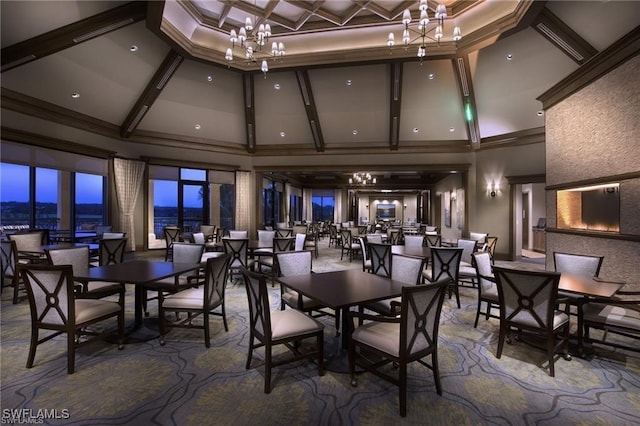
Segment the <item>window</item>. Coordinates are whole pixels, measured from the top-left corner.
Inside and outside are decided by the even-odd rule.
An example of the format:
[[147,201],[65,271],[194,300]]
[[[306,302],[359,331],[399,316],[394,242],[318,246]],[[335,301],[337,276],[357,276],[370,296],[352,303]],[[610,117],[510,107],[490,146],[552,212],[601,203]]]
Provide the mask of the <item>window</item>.
[[29,201],[30,185],[30,168],[27,166],[2,162],[0,166],[0,207],[2,214],[2,224],[5,229],[11,229],[11,227],[30,227],[30,205]]
[[275,223],[284,221],[282,203],[283,205],[283,185],[279,182],[265,180],[262,191],[263,203],[263,222],[264,226],[270,226],[275,227]]
[[291,222],[298,221],[302,221],[302,197],[292,194],[290,197],[290,204],[289,219]]
[[157,180],[153,180],[150,186],[153,196],[152,200],[153,210],[153,229],[155,234],[161,238],[163,235],[163,227],[171,225],[177,225],[178,193],[178,181]]
[[104,196],[104,189],[106,186],[105,177],[97,175],[82,173],[75,173],[75,210],[75,229],[80,231],[85,230],[95,230],[96,226],[104,224],[105,211]]
[[318,196],[314,195],[312,198],[312,215],[313,221],[332,221],[334,217],[334,212],[335,198],[332,196]]
[[60,172],[53,169],[35,168],[35,227],[52,230],[59,229],[61,225],[60,221],[62,215],[58,213],[59,206],[62,207],[58,196],[59,190],[59,179]]

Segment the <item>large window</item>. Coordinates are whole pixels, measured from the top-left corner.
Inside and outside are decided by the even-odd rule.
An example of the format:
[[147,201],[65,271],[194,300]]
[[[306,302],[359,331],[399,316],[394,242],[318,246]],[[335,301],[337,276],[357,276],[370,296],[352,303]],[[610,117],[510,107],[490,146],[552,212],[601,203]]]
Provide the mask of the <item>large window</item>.
[[300,221],[302,220],[302,197],[298,195],[292,194],[290,197],[290,202],[289,219],[291,222]]
[[5,229],[9,229],[13,227],[30,227],[31,219],[30,196],[30,169],[28,166],[6,163],[0,163],[0,207],[2,214],[2,225]]
[[282,192],[283,185],[278,182],[274,182],[266,181],[262,191],[263,201],[263,222],[264,226],[268,226],[275,227],[275,223],[284,221],[282,204],[283,202],[283,190]]
[[312,217],[314,221],[332,221],[334,217],[334,212],[335,200],[334,196],[318,196],[314,195],[312,198]]
[[104,176],[82,173],[75,173],[75,230],[95,230],[96,226],[104,224],[104,218],[105,214],[104,209],[104,189],[106,184]]
[[[61,223],[61,215],[58,214],[59,205],[61,200],[58,199],[59,181],[60,172],[54,169],[36,168],[35,171],[35,227],[45,229],[60,229]],[[99,203],[102,204],[102,199]]]

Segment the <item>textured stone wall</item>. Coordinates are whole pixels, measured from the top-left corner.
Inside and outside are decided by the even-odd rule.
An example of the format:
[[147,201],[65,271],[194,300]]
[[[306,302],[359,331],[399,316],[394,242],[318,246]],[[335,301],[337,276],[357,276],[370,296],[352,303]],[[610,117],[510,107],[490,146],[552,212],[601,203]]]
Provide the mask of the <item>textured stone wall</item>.
[[[640,57],[636,56],[608,74],[546,111],[546,185],[568,184],[586,179],[598,179],[625,173],[638,172],[640,168]],[[628,289],[640,290],[640,243],[610,238],[596,238],[588,236],[547,233],[547,254],[560,251],[584,254],[605,255],[600,275],[628,281]],[[620,181],[620,234],[640,235],[640,178]],[[557,228],[557,202],[556,191],[547,191],[546,202],[548,228]],[[547,256],[547,268],[553,268],[552,256]]]

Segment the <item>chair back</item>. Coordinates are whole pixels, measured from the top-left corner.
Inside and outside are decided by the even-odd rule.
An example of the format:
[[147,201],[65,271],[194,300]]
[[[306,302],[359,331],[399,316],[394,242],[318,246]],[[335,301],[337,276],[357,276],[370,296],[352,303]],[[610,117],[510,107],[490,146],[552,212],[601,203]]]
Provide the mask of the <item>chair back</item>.
[[286,222],[277,222],[276,225],[276,230],[281,230],[279,229],[286,230],[285,228],[288,228],[288,223]]
[[262,244],[267,245],[273,245],[273,241],[275,237],[276,233],[275,231],[271,230],[258,230],[257,233],[259,242]]
[[8,235],[9,239],[15,241],[17,251],[35,251],[39,250],[40,246],[43,245],[42,238],[42,234],[39,232],[26,232],[24,233],[17,233]]
[[400,234],[400,229],[393,228],[389,228],[388,231],[388,242],[392,245],[398,245],[399,243],[401,232]]
[[485,239],[485,251],[486,251],[490,254],[492,262],[493,264],[495,253],[495,251],[497,243],[498,237],[492,236],[487,236]]
[[294,239],[292,238],[274,238],[273,241],[273,253],[283,252],[290,251],[294,248]]
[[27,291],[30,307],[32,324],[44,325],[48,328],[67,331],[72,333],[75,322],[74,284],[73,277],[73,268],[70,264],[60,265],[40,265],[19,266],[19,270]]
[[488,234],[487,233],[471,232],[470,231],[469,238],[471,240],[473,240],[477,242],[477,244],[482,245],[486,243],[486,238]]
[[127,233],[119,232],[104,232],[101,236],[102,239],[118,239],[125,238],[126,234]]
[[461,258],[461,262],[465,262],[471,265],[472,261],[472,255],[476,250],[476,244],[477,244],[476,240],[466,239],[457,239],[457,247],[463,249]]
[[307,275],[311,273],[312,269],[312,252],[308,250],[304,251],[299,251],[281,252],[275,254],[278,267],[281,276]]
[[392,268],[391,270],[392,264],[391,260],[392,254],[390,244],[378,244],[372,243],[368,245],[372,268],[371,271],[374,274],[389,277],[391,276]]
[[304,250],[304,248],[306,240],[306,234],[305,234],[300,233],[295,235],[295,237],[294,250],[297,251]]
[[46,255],[50,264],[55,266],[66,265],[72,265],[72,274],[75,272],[81,272],[86,271],[89,266],[90,259],[89,246],[83,246],[79,247],[55,249],[46,250]]
[[357,226],[358,231],[358,235],[363,236],[367,234],[368,226],[366,225],[361,225]]
[[361,237],[363,238],[359,238],[359,241],[361,249],[363,265],[368,261],[370,257],[368,248],[368,244],[366,240],[366,237]]
[[441,235],[437,234],[425,234],[425,240],[427,247],[431,248],[432,247],[440,247],[441,245]]
[[244,279],[248,300],[250,319],[250,334],[263,341],[270,338],[271,334],[270,303],[269,305],[268,293],[265,276],[262,274],[255,273],[241,266],[240,270]]
[[163,231],[167,246],[168,248],[172,243],[177,242],[181,232],[181,229],[178,227],[170,227],[168,226],[163,228]]
[[192,233],[192,237],[193,243],[198,244],[205,244],[206,240],[205,238],[205,234],[201,232],[196,232],[198,233]]
[[431,352],[437,347],[439,323],[445,292],[448,286],[448,280],[444,279],[427,285],[406,286],[402,288],[400,334],[400,349],[401,357],[414,359],[419,358]]
[[225,255],[216,257],[208,258],[207,261],[205,270],[204,293],[205,297],[204,302],[204,307],[214,306],[224,299],[225,292],[228,275],[229,267],[232,255],[226,254]]
[[507,321],[524,328],[552,330],[554,325],[553,321],[558,287],[561,273],[551,271],[533,271],[517,270],[499,267],[493,267],[498,289],[501,321]]
[[401,255],[392,255],[391,278],[394,280],[406,283],[412,285],[420,284],[421,275],[424,265],[424,258]]
[[308,229],[309,228],[305,225],[294,225],[292,230],[293,234],[306,234]]
[[382,235],[380,234],[378,234],[368,233],[365,238],[367,243],[373,243],[382,244]]
[[16,271],[18,255],[17,256],[16,242],[12,240],[0,240],[0,263],[2,275],[2,279],[7,278],[13,279],[17,277],[17,271]]
[[481,294],[487,292],[493,288],[495,288],[495,280],[492,268],[491,255],[487,252],[477,252],[472,255],[475,261],[474,264],[476,271],[480,293]]
[[447,279],[451,282],[457,283],[458,279],[460,263],[463,250],[462,248],[454,247],[433,247],[431,250],[432,281],[439,281],[442,279]]
[[204,245],[200,244],[196,244],[180,242],[173,243],[173,252],[172,263],[200,263],[204,249]]
[[248,239],[235,239],[230,238],[222,240],[223,242],[225,253],[231,254],[232,258],[230,263],[230,267],[233,268],[247,267],[248,259]]
[[420,235],[405,235],[404,238],[404,245],[408,247],[422,247],[424,244],[424,236]]
[[594,277],[598,277],[604,256],[598,256],[574,254],[558,252],[553,252],[555,271],[560,272],[590,276]]
[[102,238],[102,235],[106,232],[112,232],[112,226],[97,225],[95,230],[96,232],[96,236],[100,238]]
[[229,238],[232,239],[244,239],[248,238],[248,234],[247,231],[239,230],[230,230],[229,233]]
[[124,259],[124,255],[127,241],[127,238],[120,238],[116,239],[103,239],[99,240],[99,266],[122,263]]
[[293,230],[289,228],[281,228],[276,230],[276,237],[279,238],[283,238],[292,237],[293,235]]
[[204,235],[205,241],[211,241],[213,240],[215,235],[216,227],[215,225],[200,225],[199,231]]

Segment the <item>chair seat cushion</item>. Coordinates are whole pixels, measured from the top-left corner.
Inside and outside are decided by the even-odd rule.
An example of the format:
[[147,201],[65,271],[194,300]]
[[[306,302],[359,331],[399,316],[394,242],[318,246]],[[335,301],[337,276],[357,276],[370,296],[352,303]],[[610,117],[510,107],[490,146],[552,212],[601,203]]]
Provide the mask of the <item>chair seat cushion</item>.
[[594,303],[589,303],[583,306],[583,310],[584,320],[590,323],[594,323],[603,325],[620,327],[635,330],[640,334],[640,311],[639,307],[631,305],[627,306],[619,305],[620,306],[606,304]]
[[359,327],[354,330],[351,337],[352,339],[394,356],[399,356],[399,343],[400,323],[376,322],[369,322]]
[[296,309],[304,310],[304,311],[316,308],[322,307],[322,305],[317,301],[306,296],[302,296],[302,306],[298,306],[299,293],[293,290],[287,289],[282,293],[281,299],[288,305]]
[[462,270],[463,267],[468,267],[473,268],[472,264],[468,262],[460,260],[460,269]]
[[372,264],[371,260],[365,260],[364,263],[364,268],[366,269],[370,269],[372,268]]
[[259,260],[259,264],[262,265],[272,267],[273,265],[273,257],[263,257]]
[[324,325],[310,316],[294,309],[271,311],[271,318],[272,338],[274,340],[287,338],[301,334],[317,332],[324,329]]
[[459,270],[459,277],[466,277],[464,278],[471,277],[476,277],[477,273],[475,267],[467,266],[463,266],[461,263]]
[[75,299],[75,318],[76,324],[78,324],[93,320],[113,313],[121,310],[120,305],[116,302],[92,299]]
[[498,295],[497,286],[494,285],[489,288],[485,289],[482,290],[482,297],[483,299],[487,299],[496,302],[494,303],[498,303],[499,301]]
[[[553,319],[553,329],[560,327],[569,322],[569,316],[562,311],[555,311]],[[539,323],[533,318],[529,316],[530,317],[522,317],[515,320],[509,321],[513,324],[534,327],[540,327]]]

